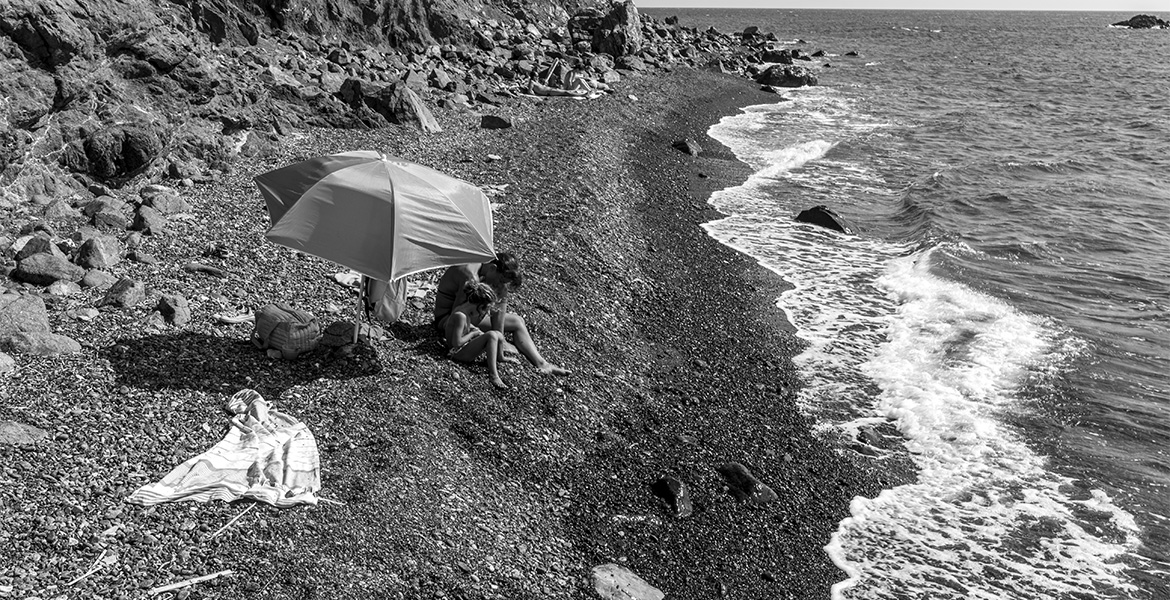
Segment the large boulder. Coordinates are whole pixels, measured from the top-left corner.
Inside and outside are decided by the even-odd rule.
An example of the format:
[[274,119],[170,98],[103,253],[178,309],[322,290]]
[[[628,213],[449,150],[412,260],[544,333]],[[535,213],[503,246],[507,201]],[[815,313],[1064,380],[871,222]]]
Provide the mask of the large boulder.
[[608,12],[603,12],[594,8],[587,8],[575,14],[568,22],[568,29],[573,43],[586,43],[590,51],[608,54],[615,58],[636,54],[642,50],[644,43],[641,18],[632,0],[621,2],[615,2],[610,5]]
[[79,352],[82,348],[78,342],[68,337],[52,333],[45,304],[39,297],[33,295],[5,293],[0,296],[0,351],[27,354],[37,354],[44,355]]
[[777,87],[800,87],[817,85],[817,79],[814,73],[808,67],[780,64],[769,66],[755,78],[757,82],[766,85]]
[[98,234],[84,241],[78,249],[75,263],[87,269],[104,269],[117,265],[125,253],[125,247],[117,238],[107,235]]
[[380,86],[351,77],[343,83],[336,96],[352,108],[359,109],[366,108],[380,115],[391,123],[413,125],[425,133],[440,132],[442,128],[418,95],[409,86],[405,81],[399,81],[387,86]]
[[94,132],[83,144],[89,173],[103,179],[115,179],[134,174],[149,164],[158,157],[163,148],[161,136],[154,127],[143,124],[111,125]]
[[66,257],[46,252],[42,252],[27,257],[19,261],[12,275],[15,279],[36,285],[47,286],[57,281],[79,282],[84,276],[85,269],[69,262]]

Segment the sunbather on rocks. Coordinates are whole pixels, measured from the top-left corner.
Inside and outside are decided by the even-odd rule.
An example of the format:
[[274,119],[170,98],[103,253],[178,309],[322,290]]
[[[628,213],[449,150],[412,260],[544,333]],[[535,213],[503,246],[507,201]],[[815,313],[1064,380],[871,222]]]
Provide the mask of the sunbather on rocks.
[[462,293],[465,301],[455,307],[446,320],[444,330],[445,340],[450,347],[449,356],[455,360],[466,363],[474,362],[485,353],[492,384],[499,389],[508,389],[498,373],[498,362],[501,355],[500,349],[503,343],[503,333],[495,330],[483,331],[473,325],[488,317],[491,306],[496,300],[496,295],[490,286],[482,282],[466,281]]
[[[472,282],[487,284],[497,297],[488,314],[471,323],[482,331],[493,331],[511,335],[512,341],[519,353],[545,374],[568,375],[569,371],[544,359],[534,343],[522,317],[507,311],[508,294],[521,286],[522,278],[516,259],[511,253],[498,253],[496,259],[487,263],[462,265],[451,267],[444,272],[437,285],[435,307],[435,325],[440,334],[446,335],[448,321],[457,307],[466,302],[465,283]],[[504,354],[504,344],[499,344],[497,360],[505,362],[516,362]]]
[[588,72],[582,68],[569,68],[558,60],[541,74],[536,76],[529,82],[528,90],[530,94],[545,96],[566,96],[595,98],[612,90],[608,85],[588,76]]

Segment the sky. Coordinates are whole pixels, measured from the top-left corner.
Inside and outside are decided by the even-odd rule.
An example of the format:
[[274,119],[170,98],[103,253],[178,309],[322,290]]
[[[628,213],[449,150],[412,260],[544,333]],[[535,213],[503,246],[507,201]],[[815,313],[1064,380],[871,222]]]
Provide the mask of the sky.
[[1164,19],[1170,18],[1170,0],[1111,0],[1104,2],[1100,0],[946,0],[942,2],[938,0],[635,0],[635,5],[640,8],[666,7],[671,8],[697,7],[738,8],[810,8],[833,9],[900,9],[933,10],[951,9],[964,10],[1034,10],[1038,11],[1053,10],[1059,11],[1082,10],[1116,13],[1151,14]]

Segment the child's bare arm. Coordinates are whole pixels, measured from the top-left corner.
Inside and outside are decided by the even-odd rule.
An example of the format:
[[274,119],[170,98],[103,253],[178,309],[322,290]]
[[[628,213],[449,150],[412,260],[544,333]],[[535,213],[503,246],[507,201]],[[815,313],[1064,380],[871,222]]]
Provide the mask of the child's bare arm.
[[464,333],[467,329],[467,315],[461,312],[454,312],[448,319],[446,327],[446,341],[451,348],[459,348],[476,336],[476,331]]

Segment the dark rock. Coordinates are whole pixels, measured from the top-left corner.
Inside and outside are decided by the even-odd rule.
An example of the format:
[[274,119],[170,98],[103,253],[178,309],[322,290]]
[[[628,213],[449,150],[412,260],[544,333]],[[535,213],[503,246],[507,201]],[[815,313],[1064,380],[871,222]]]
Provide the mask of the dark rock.
[[190,321],[191,317],[191,312],[188,301],[184,296],[175,294],[162,294],[157,305],[157,309],[167,322],[173,325],[180,326],[184,325]]
[[47,253],[39,253],[27,257],[17,263],[17,267],[11,275],[18,280],[36,285],[47,286],[56,281],[69,281],[76,282],[81,280],[85,273],[83,268],[71,263],[63,256]]
[[677,140],[671,145],[676,149],[691,156],[698,156],[702,150],[698,143],[695,140],[689,139]]
[[849,224],[846,220],[825,205],[818,205],[802,211],[795,218],[796,221],[808,223],[850,234],[856,233],[856,229]]
[[771,488],[756,478],[746,467],[739,463],[733,462],[719,466],[717,470],[724,478],[732,495],[742,501],[747,501],[757,504],[764,504],[777,500],[778,496]]
[[761,61],[769,63],[786,64],[792,64],[793,58],[793,54],[787,50],[781,49],[766,49],[760,56]]
[[799,87],[817,85],[817,79],[814,73],[806,67],[789,65],[772,65],[755,78],[757,82],[766,85],[781,87]]
[[512,127],[512,121],[508,118],[503,116],[490,114],[481,116],[481,128],[486,129],[502,129]]
[[692,503],[687,485],[680,480],[673,477],[665,477],[659,479],[652,484],[652,491],[654,495],[664,500],[674,515],[680,518],[685,518],[693,513]]
[[157,158],[163,147],[160,134],[152,127],[145,125],[116,125],[96,131],[85,141],[84,147],[90,174],[103,179],[115,179],[134,174]]
[[819,58],[820,57],[824,57],[827,53],[823,50],[819,49],[814,52],[810,55],[813,57]]
[[92,54],[96,36],[88,28],[84,22],[79,22],[80,15],[76,16],[60,2],[16,1],[9,3],[0,12],[0,31],[18,45],[31,62],[53,68],[67,64],[75,57]]
[[1149,29],[1151,28],[1164,29],[1170,28],[1170,22],[1158,18],[1152,15],[1141,14],[1133,17],[1128,20],[1114,23],[1113,26],[1118,27],[1127,27],[1133,29]]
[[112,305],[127,308],[135,306],[144,300],[146,295],[145,286],[141,283],[130,278],[122,278],[113,285],[106,293],[99,306]]
[[437,121],[418,95],[405,83],[400,81],[388,86],[377,86],[369,82],[354,78],[350,78],[343,83],[337,95],[344,102],[353,108],[368,108],[392,123],[413,125],[427,133],[443,131]]
[[858,57],[861,55],[856,51],[849,51],[844,54],[844,56],[853,57]]
[[645,44],[642,32],[642,20],[632,0],[611,3],[608,14],[593,8],[588,8],[575,14],[567,24],[570,37],[574,42],[582,44],[586,52],[597,52],[609,54],[615,58],[634,55],[642,51]]

